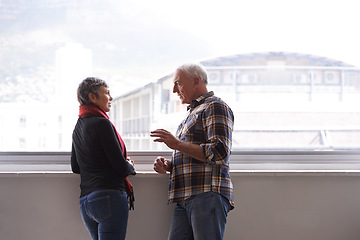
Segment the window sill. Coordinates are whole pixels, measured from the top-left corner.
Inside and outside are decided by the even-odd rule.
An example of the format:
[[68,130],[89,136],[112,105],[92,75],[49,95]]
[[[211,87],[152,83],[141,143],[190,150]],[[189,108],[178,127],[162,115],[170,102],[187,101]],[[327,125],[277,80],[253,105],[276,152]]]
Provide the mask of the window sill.
[[[289,175],[314,175],[318,176],[323,175],[335,175],[360,176],[360,151],[349,151],[234,151],[230,159],[231,176],[242,175],[282,176]],[[17,174],[29,174],[33,173],[40,174],[71,174],[70,152],[0,152],[0,174],[10,173]],[[135,167],[137,172],[137,176],[154,175],[159,175],[153,171],[153,161],[158,156],[163,156],[170,159],[172,151],[133,151],[128,154],[135,162]]]

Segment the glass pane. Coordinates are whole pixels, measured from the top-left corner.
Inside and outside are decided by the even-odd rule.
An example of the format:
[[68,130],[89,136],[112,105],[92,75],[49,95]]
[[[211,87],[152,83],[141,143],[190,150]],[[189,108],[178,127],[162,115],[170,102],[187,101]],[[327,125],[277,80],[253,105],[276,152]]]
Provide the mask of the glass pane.
[[162,144],[152,143],[148,131],[160,127],[174,131],[187,109],[172,92],[171,74],[178,65],[187,62],[202,62],[209,70],[209,89],[229,103],[235,114],[234,150],[253,149],[359,149],[359,106],[353,103],[359,102],[360,35],[356,32],[360,18],[356,1],[350,0],[319,1],[255,0],[249,1],[225,0],[221,1],[185,0],[175,6],[172,1],[158,0],[149,1],[145,0],[51,0],[1,0],[0,7],[0,151],[69,151],[71,146],[71,134],[78,115],[78,104],[76,98],[76,87],[85,77],[92,76],[100,77],[109,83],[114,102],[110,116],[125,140],[129,150],[162,150],[167,148]]
[[[233,150],[247,150],[251,149],[272,150],[331,150],[360,149],[360,109],[358,105],[353,103],[360,101],[360,69],[348,64],[311,55],[269,52],[260,54],[237,55],[202,61],[208,71],[210,79],[208,89],[214,90],[216,94],[225,100],[233,110],[235,118],[233,141]],[[152,113],[151,130],[160,127],[170,130],[175,133],[177,124],[181,122],[186,113],[186,109],[175,96],[175,93],[158,101],[150,101],[149,109],[153,103],[163,110]],[[161,88],[163,92],[171,92],[172,77],[170,76],[127,95],[125,99],[136,98],[154,88]],[[122,136],[130,142],[133,138],[137,131],[131,126],[130,132]],[[151,146],[153,150],[165,150],[164,146],[159,144]],[[120,97],[115,100],[114,105],[122,104],[124,97]],[[159,99],[159,92],[152,94],[152,99]],[[278,64],[282,58],[281,67],[274,65],[276,59]],[[139,149],[140,146],[132,145],[133,149]],[[143,139],[152,140],[146,134]]]

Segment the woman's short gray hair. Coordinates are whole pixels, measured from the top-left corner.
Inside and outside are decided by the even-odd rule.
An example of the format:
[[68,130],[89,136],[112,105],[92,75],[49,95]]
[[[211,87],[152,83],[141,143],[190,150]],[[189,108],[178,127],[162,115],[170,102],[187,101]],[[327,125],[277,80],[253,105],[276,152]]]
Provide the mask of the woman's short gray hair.
[[206,84],[208,83],[207,72],[204,66],[200,64],[191,63],[187,63],[178,67],[177,69],[180,70],[184,71],[187,75],[189,78],[199,77],[202,83]]
[[93,77],[89,77],[85,79],[79,84],[77,91],[77,97],[78,101],[80,104],[80,106],[90,104],[89,93],[92,93],[95,94],[98,98],[99,94],[99,89],[101,86],[108,87],[107,83],[103,80],[99,78]]

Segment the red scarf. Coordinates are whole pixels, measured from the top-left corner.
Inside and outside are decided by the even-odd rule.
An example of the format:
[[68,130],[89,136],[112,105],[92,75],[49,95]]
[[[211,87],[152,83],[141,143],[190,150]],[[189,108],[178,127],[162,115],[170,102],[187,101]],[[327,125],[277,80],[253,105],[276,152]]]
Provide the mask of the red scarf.
[[[79,113],[79,117],[90,116],[103,117],[110,120],[109,117],[103,109],[98,106],[94,104],[90,104],[88,105],[84,105],[80,106]],[[135,208],[134,207],[134,198],[133,187],[128,178],[124,178],[124,180],[126,187],[129,200],[130,208],[130,210]],[[115,132],[120,145],[124,156],[125,160],[127,159],[127,153],[126,149],[125,144],[119,133],[117,131],[113,123],[110,121]]]

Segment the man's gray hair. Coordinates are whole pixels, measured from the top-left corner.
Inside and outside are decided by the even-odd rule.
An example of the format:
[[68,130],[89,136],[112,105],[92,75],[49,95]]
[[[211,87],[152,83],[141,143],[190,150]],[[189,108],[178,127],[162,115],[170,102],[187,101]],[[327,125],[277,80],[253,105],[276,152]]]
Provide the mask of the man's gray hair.
[[204,66],[200,64],[192,63],[187,63],[179,66],[177,69],[180,70],[184,71],[187,75],[189,78],[199,77],[202,83],[206,84],[208,83],[207,72]]

